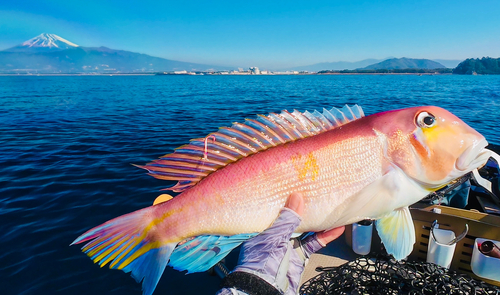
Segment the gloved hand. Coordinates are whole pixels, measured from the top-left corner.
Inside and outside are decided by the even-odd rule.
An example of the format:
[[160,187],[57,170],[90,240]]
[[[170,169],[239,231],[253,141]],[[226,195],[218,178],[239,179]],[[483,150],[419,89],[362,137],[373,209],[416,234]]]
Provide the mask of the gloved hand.
[[257,236],[243,244],[240,254],[239,264],[223,283],[226,288],[219,291],[218,294],[247,294],[251,295],[260,294],[297,294],[303,270],[310,256],[343,233],[344,227],[337,228],[324,232],[310,235],[301,240],[297,239],[290,240],[291,236],[300,223],[304,204],[302,194],[294,193],[289,198],[272,226]]

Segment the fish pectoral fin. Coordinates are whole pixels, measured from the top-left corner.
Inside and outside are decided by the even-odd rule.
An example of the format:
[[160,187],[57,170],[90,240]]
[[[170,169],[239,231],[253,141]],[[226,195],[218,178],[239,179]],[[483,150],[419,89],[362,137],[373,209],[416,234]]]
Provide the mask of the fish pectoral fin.
[[404,259],[406,257],[412,252],[415,241],[415,231],[413,221],[408,207],[403,207],[392,212],[380,219],[376,221],[376,228],[381,239],[388,253],[393,255],[398,260]]

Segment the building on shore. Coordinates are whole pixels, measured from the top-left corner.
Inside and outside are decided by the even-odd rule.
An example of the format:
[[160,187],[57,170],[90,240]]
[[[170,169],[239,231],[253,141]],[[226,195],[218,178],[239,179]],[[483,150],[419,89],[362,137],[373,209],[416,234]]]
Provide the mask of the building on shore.
[[250,67],[249,69],[251,73],[251,74],[256,75],[260,75],[261,73],[258,67]]
[[252,73],[249,71],[231,71],[230,74],[233,75],[249,75]]

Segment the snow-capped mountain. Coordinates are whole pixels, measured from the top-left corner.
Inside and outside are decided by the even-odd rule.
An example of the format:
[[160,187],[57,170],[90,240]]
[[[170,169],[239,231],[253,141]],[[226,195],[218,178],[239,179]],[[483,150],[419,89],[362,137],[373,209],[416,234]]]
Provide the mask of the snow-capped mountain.
[[234,68],[191,63],[165,59],[128,51],[111,49],[104,47],[85,47],[77,45],[56,35],[44,33],[19,45],[0,52],[0,73],[115,73],[160,72],[185,70],[189,71],[220,70],[231,70]]
[[13,52],[32,52],[55,51],[64,50],[79,47],[78,45],[71,42],[59,36],[54,34],[43,33],[33,38],[28,40],[17,46],[10,48],[4,51]]

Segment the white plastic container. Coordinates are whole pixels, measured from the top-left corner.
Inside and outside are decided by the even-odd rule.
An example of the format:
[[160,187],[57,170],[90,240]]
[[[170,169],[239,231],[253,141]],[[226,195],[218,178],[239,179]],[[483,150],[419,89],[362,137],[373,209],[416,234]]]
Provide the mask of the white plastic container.
[[[474,245],[471,262],[471,268],[474,274],[480,277],[497,281],[500,281],[500,259],[493,257],[487,256],[480,252],[478,247],[478,243],[483,243],[484,241],[488,241],[488,239],[476,238]],[[499,247],[500,247],[500,241],[489,240]]]
[[[456,243],[451,245],[447,245],[447,243],[452,241],[455,237],[455,233],[453,231],[436,228],[433,228],[434,236],[430,234],[428,247],[427,258],[426,262],[431,262],[446,268],[449,268],[451,264],[456,246]],[[436,239],[433,239],[435,235]]]
[[370,253],[371,247],[372,236],[373,228],[373,221],[360,221],[362,222],[352,224],[352,247],[354,252],[359,255],[366,255]]

